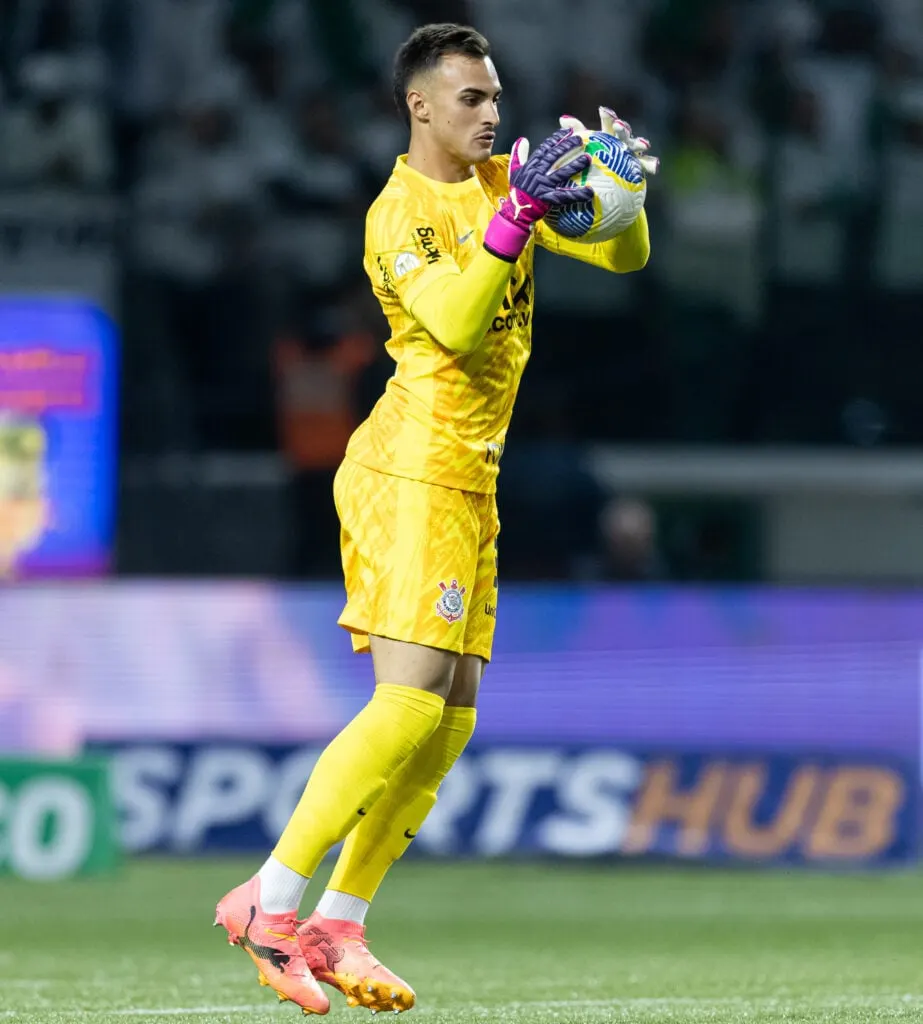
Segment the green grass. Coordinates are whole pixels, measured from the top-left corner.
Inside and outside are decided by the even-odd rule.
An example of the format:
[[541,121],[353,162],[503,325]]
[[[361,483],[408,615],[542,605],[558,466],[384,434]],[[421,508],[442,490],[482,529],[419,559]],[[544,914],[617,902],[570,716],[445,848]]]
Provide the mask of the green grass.
[[[797,1022],[920,1021],[923,1017],[923,887],[917,874],[821,876],[807,873],[760,873],[628,867],[586,868],[553,865],[402,863],[387,880],[369,922],[373,949],[418,990],[420,1024],[489,1024],[633,1022]],[[0,1021],[52,1024],[75,1020],[91,1024],[205,1024],[282,1024],[302,1019],[294,1006],[276,1004],[271,993],[259,987],[251,961],[210,928],[215,900],[253,868],[253,863],[148,861],[131,864],[117,879],[44,885],[0,880],[0,902],[5,938],[0,944]],[[366,1010],[347,1010],[337,994],[329,1021],[367,1020]]]

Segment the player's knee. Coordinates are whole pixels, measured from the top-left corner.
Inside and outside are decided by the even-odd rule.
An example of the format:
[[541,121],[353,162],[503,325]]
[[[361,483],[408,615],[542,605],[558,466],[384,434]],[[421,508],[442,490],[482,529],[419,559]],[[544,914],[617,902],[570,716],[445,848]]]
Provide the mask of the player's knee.
[[475,707],[481,679],[483,674],[485,663],[483,658],[475,655],[462,655],[455,664],[451,686],[446,701],[447,706],[466,707]]
[[377,683],[392,683],[424,690],[436,694],[444,699],[448,697],[452,684],[455,666],[460,656],[452,652],[413,643],[395,640],[378,636],[370,636],[370,645]]

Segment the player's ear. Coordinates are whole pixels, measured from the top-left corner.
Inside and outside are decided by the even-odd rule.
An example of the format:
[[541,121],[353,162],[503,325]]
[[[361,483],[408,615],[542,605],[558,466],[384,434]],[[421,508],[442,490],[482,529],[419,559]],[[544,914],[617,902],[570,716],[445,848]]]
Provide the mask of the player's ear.
[[425,93],[418,88],[413,88],[408,91],[406,99],[412,122],[415,120],[424,123],[428,123],[430,119],[429,105]]

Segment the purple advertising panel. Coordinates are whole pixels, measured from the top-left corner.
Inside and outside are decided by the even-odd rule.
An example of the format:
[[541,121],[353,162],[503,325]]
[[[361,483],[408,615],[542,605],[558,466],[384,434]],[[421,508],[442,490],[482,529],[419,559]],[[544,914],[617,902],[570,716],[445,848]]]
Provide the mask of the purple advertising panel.
[[[881,755],[919,761],[923,593],[832,590],[508,587],[501,591],[494,658],[483,681],[477,734],[481,743],[617,744],[661,749]],[[348,635],[334,624],[344,599],[340,586],[284,587],[259,583],[98,583],[9,587],[0,592],[0,749],[72,753],[88,741],[241,739],[265,744],[325,740],[367,701],[373,680],[369,657],[352,655]]]

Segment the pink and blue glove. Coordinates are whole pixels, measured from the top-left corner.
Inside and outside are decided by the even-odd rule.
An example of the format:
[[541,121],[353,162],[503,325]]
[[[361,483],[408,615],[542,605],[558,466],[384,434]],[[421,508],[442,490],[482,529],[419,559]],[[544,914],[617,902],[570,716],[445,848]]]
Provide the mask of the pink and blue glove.
[[485,232],[484,247],[495,256],[509,262],[515,262],[528,242],[533,224],[543,218],[552,207],[589,202],[594,194],[590,187],[565,187],[570,178],[590,164],[590,156],[581,153],[571,160],[558,166],[568,154],[582,148],[582,140],[569,128],[562,128],[544,140],[530,157],[528,139],[520,137],[512,147],[509,172],[510,190]]
[[[650,142],[642,137],[636,137],[632,134],[631,125],[622,119],[610,108],[602,106],[599,109],[601,131],[619,139],[636,156],[646,175],[654,175],[659,171],[660,159],[649,154]],[[578,119],[570,115],[562,115],[559,120],[562,129],[570,129],[577,132],[587,131],[585,125]]]

